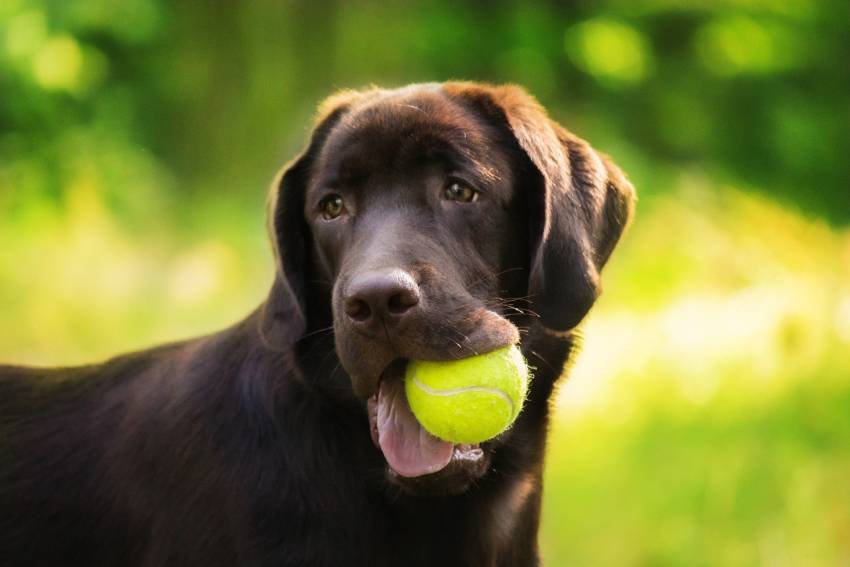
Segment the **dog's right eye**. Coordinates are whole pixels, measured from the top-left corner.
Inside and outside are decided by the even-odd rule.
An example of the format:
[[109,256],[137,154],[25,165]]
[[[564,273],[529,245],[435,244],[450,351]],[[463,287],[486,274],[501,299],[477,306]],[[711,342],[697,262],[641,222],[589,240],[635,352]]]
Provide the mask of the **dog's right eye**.
[[332,194],[325,197],[320,201],[319,205],[322,215],[325,220],[331,220],[340,216],[344,208],[343,198],[338,194]]
[[464,203],[468,203],[475,202],[478,198],[479,194],[478,191],[460,182],[452,181],[445,187],[443,196],[446,200]]

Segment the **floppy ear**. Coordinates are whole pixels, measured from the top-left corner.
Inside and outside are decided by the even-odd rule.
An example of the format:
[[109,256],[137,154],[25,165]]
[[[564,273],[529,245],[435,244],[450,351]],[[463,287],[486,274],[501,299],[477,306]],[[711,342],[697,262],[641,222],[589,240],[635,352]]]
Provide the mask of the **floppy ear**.
[[565,332],[577,326],[592,306],[600,292],[599,274],[633,214],[635,195],[633,187],[618,168],[606,157],[550,119],[537,101],[522,89],[512,85],[494,86],[471,83],[447,83],[444,88],[450,95],[470,101],[492,119],[506,123],[520,147],[538,172],[539,200],[531,211],[542,218],[533,219],[532,226],[536,228],[529,283],[529,293],[543,325],[550,331]]
[[260,325],[260,334],[266,346],[274,348],[285,348],[295,343],[305,332],[309,314],[306,300],[311,240],[310,229],[304,217],[305,193],[314,164],[329,133],[348,109],[356,102],[368,96],[369,92],[344,91],[327,99],[320,107],[317,120],[309,145],[303,153],[284,167],[275,178],[269,194],[267,225],[273,248],[276,265],[275,278],[267,300],[261,308]]

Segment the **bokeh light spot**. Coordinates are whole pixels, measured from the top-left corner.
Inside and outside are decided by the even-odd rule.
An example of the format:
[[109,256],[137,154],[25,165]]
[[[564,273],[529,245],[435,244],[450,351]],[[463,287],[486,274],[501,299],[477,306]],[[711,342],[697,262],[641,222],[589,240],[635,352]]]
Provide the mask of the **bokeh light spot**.
[[51,39],[44,44],[33,59],[33,74],[38,84],[47,89],[73,91],[77,89],[83,66],[83,54],[79,45],[71,36],[60,36]]
[[641,33],[627,24],[602,18],[598,18],[575,25],[567,30],[565,38],[565,48],[570,59],[582,70],[606,82],[623,83],[632,83],[640,81],[648,75],[652,68],[652,56],[647,42]]
[[806,51],[796,35],[789,29],[772,22],[766,22],[739,15],[718,17],[706,23],[697,33],[695,39],[695,46],[698,55],[708,70],[718,75],[757,74],[767,74],[781,71],[797,66],[806,56]]

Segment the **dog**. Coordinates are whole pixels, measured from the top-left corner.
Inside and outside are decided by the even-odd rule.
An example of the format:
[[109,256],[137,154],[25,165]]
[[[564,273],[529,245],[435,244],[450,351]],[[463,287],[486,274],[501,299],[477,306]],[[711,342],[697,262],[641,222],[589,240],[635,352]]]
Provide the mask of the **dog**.
[[[322,104],[307,149],[279,173],[270,193],[267,222],[277,267],[267,300],[244,320],[221,332],[79,368],[44,369],[0,366],[0,561],[3,565],[274,566],[538,566],[537,542],[549,399],[576,346],[576,329],[600,293],[599,275],[634,212],[635,189],[611,160],[553,121],[530,95],[518,86],[452,82],[341,92]],[[518,343],[534,372],[522,413],[509,431],[480,445],[452,445],[424,433],[408,408],[400,385],[407,360],[453,360],[490,351]]]

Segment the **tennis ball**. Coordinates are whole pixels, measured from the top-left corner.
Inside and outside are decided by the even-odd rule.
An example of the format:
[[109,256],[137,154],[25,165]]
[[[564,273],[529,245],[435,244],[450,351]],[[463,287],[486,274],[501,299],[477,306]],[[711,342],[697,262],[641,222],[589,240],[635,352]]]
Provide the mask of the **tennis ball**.
[[475,444],[492,438],[507,429],[515,420],[520,412],[527,391],[528,379],[527,365],[518,347],[510,346],[481,355],[447,362],[412,360],[408,364],[405,377],[405,391],[410,408],[422,427],[434,436],[449,442]]

